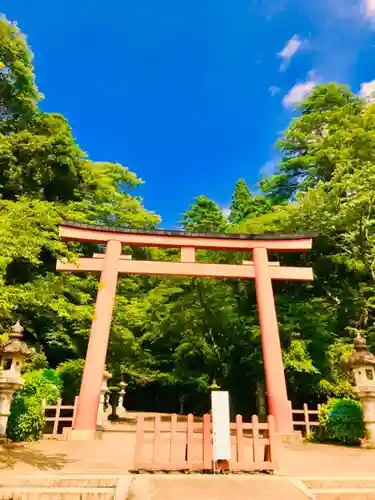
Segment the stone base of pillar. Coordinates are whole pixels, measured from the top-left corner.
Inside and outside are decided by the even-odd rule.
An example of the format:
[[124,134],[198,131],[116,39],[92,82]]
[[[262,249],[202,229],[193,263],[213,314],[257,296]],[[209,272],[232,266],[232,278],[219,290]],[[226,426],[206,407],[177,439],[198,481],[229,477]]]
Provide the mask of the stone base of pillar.
[[300,445],[303,441],[302,435],[301,431],[294,431],[291,433],[276,433],[276,435],[279,439],[282,445],[283,444]]
[[64,440],[73,441],[91,441],[95,440],[99,438],[99,434],[97,430],[78,430],[69,428],[65,428],[63,431],[63,438]]
[[116,412],[119,419],[123,419],[126,418],[127,414],[127,413],[124,407],[117,407]]
[[361,448],[366,449],[375,449],[375,441],[368,439],[362,439],[361,442]]

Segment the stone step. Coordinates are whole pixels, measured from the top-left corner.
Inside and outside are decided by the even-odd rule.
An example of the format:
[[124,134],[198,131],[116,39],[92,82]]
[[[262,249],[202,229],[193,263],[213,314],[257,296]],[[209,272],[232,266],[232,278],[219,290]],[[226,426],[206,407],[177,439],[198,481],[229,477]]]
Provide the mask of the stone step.
[[313,489],[309,490],[309,492],[315,500],[375,500],[375,488],[332,488],[330,489]]
[[307,496],[312,500],[375,500],[375,477],[368,476],[364,477],[357,476],[337,477],[322,477],[310,477],[298,478],[296,485]]
[[306,487],[310,489],[338,489],[343,488],[356,489],[358,488],[375,489],[375,477],[357,477],[353,478],[349,477],[345,478],[330,478],[304,479],[303,482]]
[[93,500],[126,500],[131,482],[133,476],[127,475],[123,476],[115,475],[89,475],[75,474],[59,475],[50,474],[46,475],[38,474],[29,474],[21,476],[11,475],[6,476],[0,475],[0,500]]
[[[83,487],[77,488],[48,488],[24,486],[26,487],[4,487],[0,488],[0,500],[115,500],[115,488],[87,488]],[[125,497],[121,500],[125,500]]]
[[119,480],[119,476],[92,476],[88,475],[86,476],[78,475],[56,476],[43,476],[36,474],[37,475],[14,476],[0,477],[0,487],[40,487],[44,488],[49,487],[56,487],[60,488],[69,487],[108,488],[115,488]]

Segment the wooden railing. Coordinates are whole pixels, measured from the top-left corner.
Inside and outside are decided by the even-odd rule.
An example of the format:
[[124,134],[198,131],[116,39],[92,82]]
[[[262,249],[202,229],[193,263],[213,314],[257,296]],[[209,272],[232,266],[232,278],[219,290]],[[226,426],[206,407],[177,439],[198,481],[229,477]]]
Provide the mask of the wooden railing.
[[[191,415],[150,414],[150,413],[141,414],[136,417],[138,439],[140,439],[140,433],[147,434],[152,434],[156,436],[154,439],[158,440],[159,433],[174,433],[174,429],[177,421],[179,431],[183,430],[187,432],[187,440],[191,439],[196,440],[196,433],[201,437],[204,427],[204,417],[207,421],[207,416],[200,418],[195,418]],[[44,405],[46,427],[44,431],[44,435],[54,437],[62,434],[63,427],[72,427],[74,420],[78,399],[78,395],[74,400],[74,405],[62,405],[62,401],[60,398],[56,405]],[[310,434],[313,427],[319,426],[318,415],[320,406],[319,403],[316,410],[309,408],[307,403],[304,403],[303,409],[293,409],[290,404],[290,409],[292,416],[294,430],[301,430],[307,438]],[[251,423],[242,421],[242,416],[237,414],[236,423],[231,424],[232,441],[235,434],[239,436],[242,431],[245,437],[255,435],[255,442],[260,431],[260,439],[265,439],[264,436],[269,430],[269,423],[259,423],[257,416],[253,415]],[[239,437],[236,452],[237,456],[241,456],[241,437]],[[256,456],[256,450],[254,447],[252,455]],[[295,416],[302,416],[302,419],[295,419]],[[267,448],[271,443],[267,443],[265,448],[267,452]],[[266,439],[272,439],[272,431],[270,431],[271,437]],[[239,458],[237,463],[241,463],[241,458]],[[189,448],[189,441],[186,446]],[[53,423],[52,428],[49,423]],[[257,460],[254,458],[254,464]],[[271,429],[272,427],[273,418],[271,424]]]
[[[45,421],[47,425],[45,426],[44,435],[54,437],[62,433],[63,427],[72,427],[74,422],[75,415],[77,406],[78,396],[74,400],[74,405],[62,405],[62,401],[63,400],[59,399],[56,405],[46,405],[45,402],[43,404],[45,416]],[[50,427],[49,422],[53,423],[51,431]],[[53,415],[49,415],[52,411]]]
[[[302,432],[307,438],[311,432],[313,427],[319,426],[320,424],[318,420],[318,416],[319,410],[321,405],[318,403],[317,410],[309,409],[308,404],[304,402],[303,409],[293,409],[291,406],[291,410],[293,421],[293,428],[296,430],[301,430],[300,428],[302,427]],[[303,419],[298,420],[294,420],[294,415],[302,415]]]
[[[160,415],[149,417],[137,415],[135,461],[135,470],[169,471],[184,470],[214,470],[213,457],[212,432],[211,416],[207,414],[198,421],[194,419],[193,415],[189,415],[183,419],[179,419],[174,413],[167,421],[162,421]],[[231,424],[232,459],[228,463],[220,466],[234,471],[273,470],[277,469],[277,447],[275,439],[274,418],[270,416],[267,423],[258,423],[258,416],[253,416],[251,422],[243,422],[241,415],[237,415],[236,422]]]

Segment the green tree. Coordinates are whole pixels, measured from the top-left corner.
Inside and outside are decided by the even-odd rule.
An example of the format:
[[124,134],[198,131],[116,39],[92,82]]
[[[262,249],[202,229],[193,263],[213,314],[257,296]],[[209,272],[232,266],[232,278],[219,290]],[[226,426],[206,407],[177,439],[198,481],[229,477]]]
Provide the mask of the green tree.
[[0,18],[0,129],[6,127],[8,120],[22,119],[35,112],[37,103],[41,98],[35,83],[32,62],[32,53],[26,42],[25,37],[20,31],[15,23],[9,22],[3,15]]
[[79,254],[96,251],[96,246],[66,244],[58,240],[58,225],[63,219],[135,227],[154,227],[160,219],[145,210],[140,199],[132,195],[131,190],[142,182],[123,165],[94,162],[88,159],[74,139],[68,121],[62,115],[39,112],[36,107],[38,98],[31,62],[31,52],[24,37],[15,26],[2,18],[0,22],[0,61],[4,65],[0,72],[0,102],[3,112],[0,137],[0,222],[2,230],[0,236],[0,329],[5,332],[16,317],[21,317],[25,327],[27,340],[47,356],[48,362],[53,366],[71,357],[76,358],[83,355],[86,348],[97,284],[95,276],[69,276],[55,273],[56,258],[73,258]]
[[352,93],[348,87],[330,84],[326,85],[318,85],[299,107],[300,115],[293,120],[277,144],[282,154],[278,172],[269,178],[262,181],[261,185],[263,190],[279,202],[293,199],[297,193],[314,186],[320,181],[329,181],[337,165],[343,157],[349,158],[355,149],[355,155],[362,148],[362,144],[356,144],[357,129],[364,127],[370,129],[372,125],[366,126],[362,114],[365,107],[365,101]]
[[[261,181],[261,194],[252,195],[242,178],[237,183],[233,195],[229,225],[216,201],[200,195],[183,216],[182,225],[187,231],[256,233],[313,231],[319,234],[309,255],[287,254],[274,255],[282,265],[312,265],[316,276],[312,283],[274,282],[274,287],[281,341],[290,397],[295,405],[350,393],[350,383],[340,368],[340,361],[352,347],[352,336],[358,329],[367,335],[370,347],[375,346],[374,300],[375,254],[374,216],[375,170],[375,110],[346,88],[331,84],[317,87],[305,101],[278,143],[282,158],[277,174]],[[5,335],[12,321],[19,317],[26,328],[26,341],[37,348],[38,355],[28,366],[59,366],[59,372],[66,383],[65,397],[72,399],[78,389],[98,284],[97,276],[59,274],[55,272],[56,258],[72,259],[98,251],[97,245],[68,244],[58,239],[58,224],[64,219],[122,227],[155,228],[161,219],[155,214],[148,212],[133,191],[142,181],[123,165],[93,161],[81,151],[64,116],[37,111],[39,95],[35,85],[30,51],[24,37],[15,26],[0,19],[0,114],[0,335]],[[264,394],[264,376],[255,290],[253,280],[226,280],[122,276],[119,280],[108,354],[108,368],[115,386],[122,377],[130,384],[126,402],[130,408],[201,413],[209,408],[209,387],[213,379],[230,391],[235,412],[249,414],[255,411],[255,393]],[[135,259],[179,260],[177,250],[130,248]],[[199,260],[239,264],[249,254],[198,251]],[[26,406],[18,405],[17,415],[23,414]],[[40,412],[30,405],[30,416]]]
[[267,199],[263,196],[253,196],[250,191],[246,183],[243,179],[239,179],[236,184],[233,194],[230,208],[229,223],[236,224],[253,216],[255,217],[268,211],[269,207]]
[[188,231],[199,232],[220,232],[225,230],[226,222],[223,212],[215,201],[209,199],[205,196],[202,195],[197,197],[194,203],[184,215],[181,223],[184,229]]

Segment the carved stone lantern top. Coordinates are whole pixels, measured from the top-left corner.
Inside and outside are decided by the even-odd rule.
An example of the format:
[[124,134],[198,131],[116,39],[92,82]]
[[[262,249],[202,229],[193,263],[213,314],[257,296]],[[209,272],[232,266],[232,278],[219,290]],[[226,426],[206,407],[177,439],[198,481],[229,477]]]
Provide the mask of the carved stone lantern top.
[[212,381],[211,386],[210,384],[209,388],[211,391],[220,390],[220,386],[217,383],[215,377]]
[[24,329],[17,320],[17,323],[11,327],[8,340],[2,344],[0,344],[0,354],[20,355],[25,358],[31,356],[36,350],[32,348],[29,348],[23,340],[23,333]]
[[108,388],[107,384],[108,380],[112,378],[112,374],[105,370],[103,373],[101,389],[101,391],[104,395],[105,394],[108,392]]
[[365,338],[358,334],[355,339],[354,343],[355,353],[351,356],[345,361],[345,366],[349,369],[351,369],[362,366],[371,366],[375,367],[375,357],[368,349],[367,344]]

